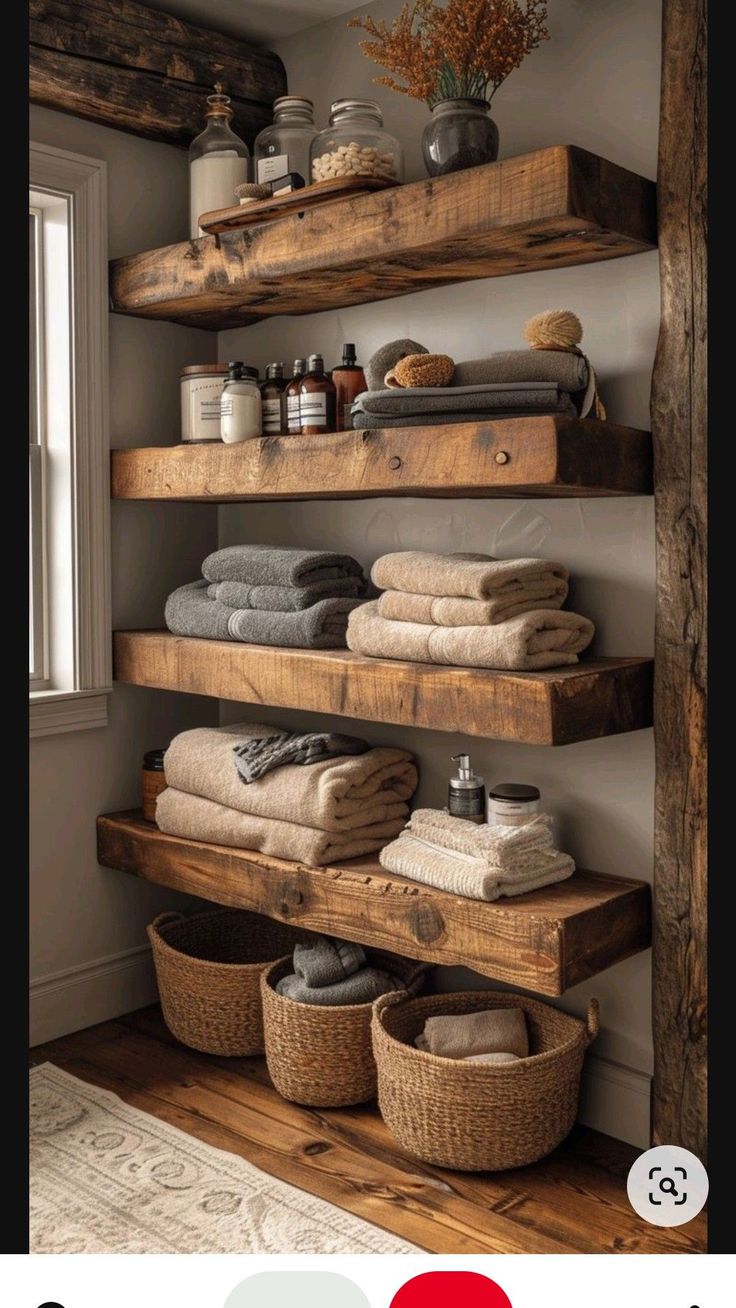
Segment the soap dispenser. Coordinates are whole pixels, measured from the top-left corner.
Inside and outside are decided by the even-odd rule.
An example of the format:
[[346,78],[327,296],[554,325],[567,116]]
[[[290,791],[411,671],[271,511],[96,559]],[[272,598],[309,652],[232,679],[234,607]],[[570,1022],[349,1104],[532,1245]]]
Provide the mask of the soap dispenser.
[[448,808],[450,815],[466,819],[477,824],[486,823],[484,779],[473,772],[470,756],[466,754],[460,754],[451,758],[458,763],[458,774],[450,779],[448,790]]

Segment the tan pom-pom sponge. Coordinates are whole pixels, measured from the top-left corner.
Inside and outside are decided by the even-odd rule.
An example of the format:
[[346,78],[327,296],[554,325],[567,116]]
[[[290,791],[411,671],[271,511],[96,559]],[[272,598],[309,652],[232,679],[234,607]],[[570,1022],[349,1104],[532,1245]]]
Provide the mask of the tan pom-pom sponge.
[[524,338],[532,349],[558,350],[576,352],[582,339],[583,331],[579,318],[571,310],[546,310],[529,319],[525,325],[523,332]]
[[411,388],[416,387],[445,387],[451,384],[455,369],[454,360],[447,355],[426,353],[427,354],[410,354],[398,361],[385,377],[385,385],[390,388],[395,387]]

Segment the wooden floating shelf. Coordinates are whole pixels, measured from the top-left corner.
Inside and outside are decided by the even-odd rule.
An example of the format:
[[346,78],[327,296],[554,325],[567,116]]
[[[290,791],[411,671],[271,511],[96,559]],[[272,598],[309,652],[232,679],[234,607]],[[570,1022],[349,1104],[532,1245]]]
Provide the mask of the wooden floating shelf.
[[309,651],[180,637],[165,631],[121,631],[114,634],[114,671],[118,681],[147,687],[205,695],[233,701],[282,707],[533,744],[562,745],[651,726],[652,720],[652,660],[644,658],[589,659],[577,665],[539,673],[488,671],[362,657],[347,650]]
[[541,416],[421,428],[363,429],[329,435],[264,437],[234,446],[221,443],[114,450],[111,465],[112,495],[117,499],[191,501],[238,501],[366,498],[383,495],[466,497],[545,496],[549,497],[646,495],[652,492],[651,438],[647,432],[595,420]]
[[376,858],[351,860],[339,866],[317,869],[255,853],[165,835],[133,811],[98,818],[98,859],[103,865],[138,875],[142,879],[225,905],[252,910],[270,917],[438,964],[466,966],[481,974],[553,997],[650,945],[650,891],[647,883],[580,871],[567,881],[511,900],[488,903],[461,898],[383,872]]
[[217,330],[245,325],[273,315],[311,313],[389,298],[455,282],[589,263],[644,251],[656,247],[656,188],[653,182],[576,146],[556,146],[437,178],[417,182],[241,231],[206,237],[114,260],[110,266],[110,306],[118,312]]

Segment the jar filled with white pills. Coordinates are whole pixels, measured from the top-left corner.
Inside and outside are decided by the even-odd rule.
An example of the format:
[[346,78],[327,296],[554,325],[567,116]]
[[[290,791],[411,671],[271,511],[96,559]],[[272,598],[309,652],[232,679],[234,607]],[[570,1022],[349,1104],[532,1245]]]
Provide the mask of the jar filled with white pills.
[[331,103],[330,126],[316,136],[311,146],[311,181],[317,182],[341,178],[379,177],[401,182],[403,178],[403,158],[400,143],[384,130],[382,111],[377,103],[369,100],[341,99]]

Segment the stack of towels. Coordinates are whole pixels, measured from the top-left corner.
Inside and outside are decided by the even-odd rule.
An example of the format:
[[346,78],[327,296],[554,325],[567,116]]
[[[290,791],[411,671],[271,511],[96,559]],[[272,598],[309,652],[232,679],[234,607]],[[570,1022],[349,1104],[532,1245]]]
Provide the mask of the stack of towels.
[[306,737],[266,725],[245,723],[219,728],[196,728],[177,735],[165,753],[164,768],[167,787],[157,798],[156,823],[167,834],[255,851],[316,867],[375,852],[400,833],[409,814],[408,802],[418,785],[417,767],[410,753],[396,748],[369,747],[366,742],[325,735],[323,750],[313,747],[313,733]]
[[504,897],[518,896],[568,879],[576,869],[573,859],[555,848],[550,817],[542,815],[519,827],[475,824],[441,810],[417,809],[398,838],[380,850],[379,861],[387,871],[459,896],[489,902]]
[[515,1062],[530,1055],[527,1024],[524,1012],[519,1008],[496,1008],[463,1015],[434,1016],[427,1019],[423,1031],[415,1038],[415,1046],[422,1051],[440,1057],[473,1063],[500,1064]]
[[542,559],[498,560],[489,555],[474,553],[441,554],[421,551],[400,551],[378,558],[371,572],[373,583],[384,591],[378,600],[364,603],[350,614],[347,631],[348,648],[365,656],[479,668],[533,671],[574,664],[593,639],[594,625],[586,618],[562,609],[568,592],[568,570],[561,564]]
[[261,645],[309,649],[344,647],[348,615],[370,591],[360,564],[350,556],[331,552],[262,545],[240,545],[218,550],[207,557],[202,566],[203,579],[179,588],[169,596],[165,609],[166,626],[175,634],[210,639],[239,641]]
[[405,989],[402,979],[383,970],[370,965],[366,953],[360,945],[338,939],[322,937],[311,943],[297,945],[294,950],[293,959],[294,972],[277,981],[275,989],[278,993],[296,1002],[326,1006],[341,1006],[370,1003],[384,993]]
[[558,349],[530,349],[500,352],[486,358],[455,363],[452,386],[411,386],[386,388],[381,385],[386,362],[395,360],[391,351],[399,342],[389,344],[384,360],[379,350],[368,380],[375,387],[358,396],[352,408],[353,427],[376,426],[384,427],[427,426],[544,414],[577,416],[589,382],[589,364],[581,354]]

